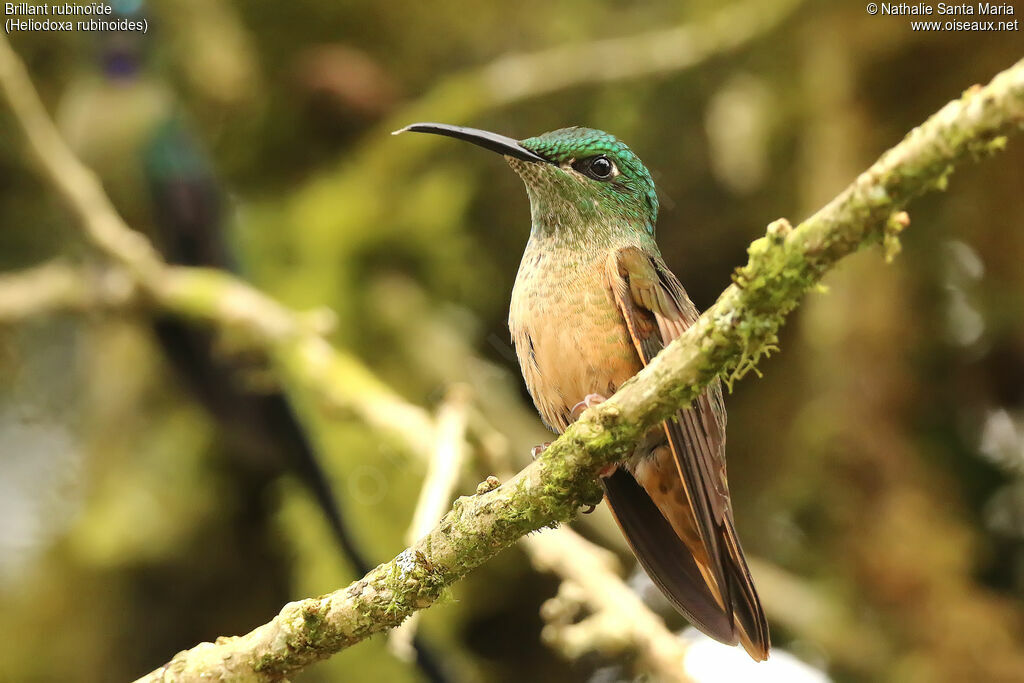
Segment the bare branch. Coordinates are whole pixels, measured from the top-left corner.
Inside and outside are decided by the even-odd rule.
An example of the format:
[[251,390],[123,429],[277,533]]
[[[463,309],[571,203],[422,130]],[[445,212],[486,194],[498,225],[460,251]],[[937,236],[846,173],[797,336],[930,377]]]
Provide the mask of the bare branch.
[[804,0],[774,0],[726,4],[706,18],[681,25],[631,36],[595,41],[502,58],[480,70],[476,75],[491,96],[488,103],[492,106],[500,106],[572,87],[630,79],[686,69],[712,56],[733,50],[772,30],[802,4]]
[[10,324],[22,321],[27,318],[50,313],[75,312],[124,308],[138,301],[137,290],[133,279],[120,269],[114,268],[90,270],[83,267],[77,267],[58,259],[17,273],[0,275],[0,324]]
[[[668,630],[662,619],[649,610],[639,597],[620,579],[618,561],[610,553],[590,543],[568,528],[561,528],[528,536],[521,540],[537,569],[557,574],[565,580],[558,596],[544,605],[542,613],[548,623],[543,632],[544,640],[573,659],[595,649],[608,653],[627,651],[636,652],[644,669],[661,681],[685,683],[690,680],[684,673],[683,661],[687,650],[686,643]],[[583,603],[591,614],[581,621],[566,623],[560,617],[575,618],[572,603]],[[568,601],[570,613],[561,613]]]
[[[384,134],[418,120],[435,120],[455,124],[469,121],[489,111],[570,88],[678,72],[694,67],[717,56],[729,53],[776,29],[807,0],[748,0],[726,5],[709,14],[678,25],[628,36],[587,42],[531,52],[511,54],[447,77],[407,106],[400,107],[377,128],[377,134],[368,136],[355,161],[345,167],[356,177],[335,178],[335,182],[357,181],[373,168],[372,177],[387,177],[419,162],[440,141],[432,136],[420,136],[397,147],[388,143]],[[307,183],[307,189],[315,194],[320,182]]]

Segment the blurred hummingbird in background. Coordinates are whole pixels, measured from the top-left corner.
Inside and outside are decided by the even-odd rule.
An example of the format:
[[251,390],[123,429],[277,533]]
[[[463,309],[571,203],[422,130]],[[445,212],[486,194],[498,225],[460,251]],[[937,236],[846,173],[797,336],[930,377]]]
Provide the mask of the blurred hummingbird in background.
[[[106,32],[97,34],[97,63],[77,79],[62,100],[58,116],[63,133],[77,153],[102,177],[107,191],[130,223],[145,232],[170,264],[238,270],[227,235],[226,194],[198,137],[194,133],[172,89],[148,67],[149,38],[130,33]],[[306,487],[322,511],[339,547],[361,575],[375,565],[365,557],[342,515],[341,506],[314,449],[286,395],[280,389],[254,390],[242,364],[218,351],[216,335],[207,328],[171,315],[154,315],[152,322],[153,336],[173,370],[214,419],[232,453],[259,482],[290,472]],[[140,17],[147,13],[143,3],[125,3],[126,10],[114,9],[117,16]]]
[[[213,165],[172,90],[147,67],[151,37],[133,33],[105,32],[97,34],[97,70],[79,78],[63,99],[59,117],[64,134],[80,156],[102,177],[106,190],[132,225],[144,229],[168,264],[210,267],[237,273],[239,269],[228,238],[227,195],[214,170]],[[216,334],[208,328],[169,314],[156,314],[151,323],[156,342],[175,373],[214,420],[248,484],[261,489],[279,476],[291,474],[305,486],[321,511],[340,550],[358,575],[366,575],[377,563],[365,553],[343,514],[341,502],[325,471],[314,446],[285,392],[279,388],[255,388],[247,378],[245,364],[219,351]],[[417,665],[427,681],[445,683],[451,679],[447,666],[418,634],[413,642]],[[144,2],[132,2],[114,10],[117,15],[138,17],[148,12]]]
[[[655,240],[658,200],[650,173],[628,146],[606,132],[582,127],[565,128],[520,141],[486,131],[434,123],[416,123],[399,131],[431,133],[464,140],[502,154],[524,181],[531,204],[532,228],[512,292],[509,325],[526,385],[545,424],[560,434],[588,407],[602,402],[696,320],[699,314],[680,283],[664,263]],[[627,460],[601,474],[607,502],[639,562],[675,608],[701,631],[722,642],[741,645],[756,662],[767,658],[770,645],[768,626],[735,529],[726,475],[725,446],[726,415],[720,383],[716,380],[689,406],[648,433]]]

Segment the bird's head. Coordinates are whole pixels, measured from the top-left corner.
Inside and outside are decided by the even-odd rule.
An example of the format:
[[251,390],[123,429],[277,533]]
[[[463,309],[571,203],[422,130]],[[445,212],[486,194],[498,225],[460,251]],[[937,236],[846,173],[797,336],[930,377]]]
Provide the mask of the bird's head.
[[470,142],[502,154],[525,182],[531,202],[534,230],[588,237],[585,232],[606,229],[637,231],[649,237],[653,237],[658,210],[658,200],[649,171],[627,145],[608,133],[598,130],[579,127],[564,128],[520,141],[482,130],[431,123],[417,123],[395,132],[411,131],[445,135]]

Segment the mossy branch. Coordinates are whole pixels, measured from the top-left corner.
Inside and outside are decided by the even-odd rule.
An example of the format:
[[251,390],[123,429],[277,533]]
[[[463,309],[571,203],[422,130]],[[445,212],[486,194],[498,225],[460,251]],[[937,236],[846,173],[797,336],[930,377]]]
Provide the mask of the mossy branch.
[[[832,202],[795,228],[778,220],[749,249],[749,262],[735,272],[734,283],[699,321],[605,403],[588,411],[538,459],[499,488],[459,499],[439,524],[410,548],[342,590],[286,605],[276,618],[241,637],[224,637],[180,653],[141,681],[221,680],[274,682],[370,636],[400,624],[409,615],[434,603],[447,587],[529,532],[574,518],[578,507],[601,499],[596,477],[600,468],[623,457],[645,431],[688,403],[717,375],[738,378],[774,347],[786,315],[837,261],[866,245],[885,241],[891,254],[907,218],[899,213],[910,199],[933,189],[943,189],[951,171],[963,161],[1002,149],[1006,136],[1024,127],[1024,60],[996,77],[988,86],[972,88],[915,129]],[[93,241],[131,272],[144,292],[168,310],[234,327],[276,352],[313,384],[335,392],[330,371],[342,358],[299,317],[262,294],[225,275],[208,271],[172,268],[161,263],[147,243],[133,234],[116,214],[93,176],[71,155],[56,134],[19,60],[0,36],[0,84],[48,177],[79,215]]]

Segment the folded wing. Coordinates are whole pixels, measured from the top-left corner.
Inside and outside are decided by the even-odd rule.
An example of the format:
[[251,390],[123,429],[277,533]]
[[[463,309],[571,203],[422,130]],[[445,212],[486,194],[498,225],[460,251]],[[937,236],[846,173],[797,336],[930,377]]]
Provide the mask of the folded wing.
[[[634,477],[621,467],[604,480],[608,503],[644,569],[678,610],[709,636],[734,645],[738,640],[755,660],[767,659],[770,642],[767,622],[755,589],[735,529],[727,485],[725,459],[725,412],[719,383],[713,383],[692,404],[663,425],[674,468],[660,468],[657,477]],[[642,362],[646,365],[665,346],[697,319],[697,313],[680,284],[659,258],[632,246],[611,254],[606,270],[607,281]],[[669,495],[677,486],[683,492],[679,495]],[[679,477],[668,486],[665,478]]]

